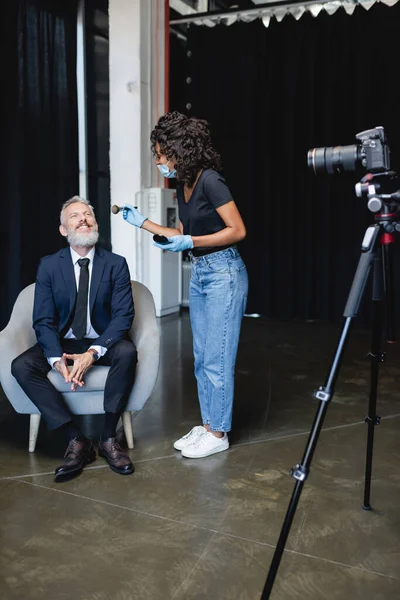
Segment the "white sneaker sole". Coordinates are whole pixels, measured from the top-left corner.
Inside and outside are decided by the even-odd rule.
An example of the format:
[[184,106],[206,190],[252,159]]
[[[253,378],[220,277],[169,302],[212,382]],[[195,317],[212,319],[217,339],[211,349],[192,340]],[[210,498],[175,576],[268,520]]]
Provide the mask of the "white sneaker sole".
[[229,449],[229,441],[225,442],[225,443],[211,449],[203,452],[201,453],[195,452],[191,453],[190,451],[190,447],[188,447],[182,450],[182,455],[186,458],[203,458],[226,450]]

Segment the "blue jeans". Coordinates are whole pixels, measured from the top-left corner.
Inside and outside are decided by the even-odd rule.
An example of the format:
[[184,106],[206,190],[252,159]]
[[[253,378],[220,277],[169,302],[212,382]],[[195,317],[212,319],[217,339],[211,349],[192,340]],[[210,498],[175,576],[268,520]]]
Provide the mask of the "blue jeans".
[[203,424],[208,424],[213,431],[229,432],[231,428],[234,391],[234,372],[241,325],[246,306],[248,289],[248,278],[246,268],[236,248],[232,247],[201,257],[191,257],[192,267],[189,295],[190,318],[193,336],[194,358],[199,400]]

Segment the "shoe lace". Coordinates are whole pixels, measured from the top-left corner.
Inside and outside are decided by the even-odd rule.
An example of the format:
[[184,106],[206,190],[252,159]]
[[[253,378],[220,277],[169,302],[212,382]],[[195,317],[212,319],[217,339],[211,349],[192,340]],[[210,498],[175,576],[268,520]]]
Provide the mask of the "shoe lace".
[[191,438],[198,435],[200,431],[197,427],[201,427],[202,426],[198,426],[194,428],[185,436],[186,439],[190,439]]
[[122,449],[118,446],[120,445],[115,441],[117,440],[113,440],[111,443],[111,448],[109,449],[119,451]]
[[129,459],[129,458],[125,452],[124,452],[119,443],[117,439],[113,439],[113,440],[110,444],[110,451],[113,452],[117,452],[119,456],[119,458],[122,458]]
[[197,439],[194,443],[195,447],[199,447],[203,445],[210,439],[209,435],[213,435],[209,433],[211,432],[206,432],[206,433]]

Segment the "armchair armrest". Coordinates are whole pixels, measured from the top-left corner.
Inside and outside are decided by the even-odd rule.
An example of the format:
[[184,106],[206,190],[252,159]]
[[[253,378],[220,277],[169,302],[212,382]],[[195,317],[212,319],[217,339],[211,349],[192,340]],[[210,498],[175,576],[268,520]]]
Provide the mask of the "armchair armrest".
[[154,301],[152,295],[146,286],[138,282],[132,282],[132,287],[135,306],[135,316],[130,334],[138,352],[138,364],[134,386],[127,407],[128,410],[140,410],[152,392],[156,383],[159,366],[160,350],[160,333],[156,317]]

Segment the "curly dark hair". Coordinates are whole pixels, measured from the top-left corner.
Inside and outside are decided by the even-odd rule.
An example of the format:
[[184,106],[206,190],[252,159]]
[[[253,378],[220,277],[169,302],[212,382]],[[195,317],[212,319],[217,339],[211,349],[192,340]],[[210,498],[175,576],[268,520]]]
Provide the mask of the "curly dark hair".
[[160,153],[165,155],[168,160],[175,159],[176,165],[177,181],[185,183],[188,187],[192,187],[200,170],[210,168],[219,171],[223,170],[220,156],[213,147],[210,134],[209,125],[207,121],[192,117],[188,117],[176,111],[164,114],[158,121],[150,136],[152,153],[156,155],[156,144],[159,143]]

